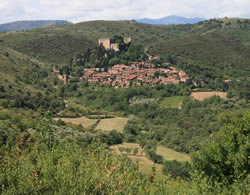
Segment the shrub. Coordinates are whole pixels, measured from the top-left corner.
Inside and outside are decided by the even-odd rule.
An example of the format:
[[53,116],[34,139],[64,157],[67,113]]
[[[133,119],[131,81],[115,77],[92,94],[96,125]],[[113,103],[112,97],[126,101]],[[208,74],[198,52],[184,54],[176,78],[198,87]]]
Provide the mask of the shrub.
[[180,177],[184,179],[186,179],[190,178],[189,172],[191,168],[190,164],[187,162],[179,162],[175,160],[173,161],[165,161],[163,165],[163,174],[167,175],[169,174],[174,178]]

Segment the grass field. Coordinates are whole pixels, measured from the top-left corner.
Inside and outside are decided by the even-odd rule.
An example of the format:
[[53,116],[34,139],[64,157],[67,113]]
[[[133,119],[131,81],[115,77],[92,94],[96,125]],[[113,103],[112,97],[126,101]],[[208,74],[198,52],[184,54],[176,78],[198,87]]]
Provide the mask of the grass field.
[[141,172],[144,174],[151,175],[152,173],[152,167],[155,166],[157,176],[158,175],[162,175],[162,165],[158,164],[154,164],[151,160],[148,159],[143,151],[143,149],[138,145],[140,144],[130,143],[125,143],[121,144],[109,147],[116,153],[119,154],[121,154],[120,150],[119,152],[119,147],[130,148],[135,149],[133,148],[137,148],[138,149],[138,153],[135,155],[133,155],[133,152],[132,152],[128,154],[125,152],[122,153],[128,155],[129,158],[134,162],[138,163],[140,172]]
[[201,101],[207,98],[214,96],[218,96],[222,98],[222,99],[226,99],[227,95],[227,93],[225,92],[194,92],[191,94],[191,98],[192,97],[197,100]]
[[185,97],[181,96],[173,96],[175,97],[171,97],[163,98],[165,99],[161,101],[160,104],[162,107],[169,108],[177,109],[181,109],[182,102]]
[[97,126],[96,129],[96,130],[109,131],[116,129],[118,132],[122,132],[124,127],[126,124],[128,120],[128,118],[124,118],[120,117],[97,120],[99,119],[90,119],[86,117],[82,116],[84,117],[76,118],[54,118],[54,120],[58,120],[60,119],[65,122],[68,123],[76,124],[77,125],[81,125],[86,128],[91,126],[95,124],[99,121],[100,121]]
[[60,119],[65,122],[68,123],[76,124],[77,125],[81,125],[86,128],[91,126],[97,123],[98,120],[96,119],[89,119],[85,117],[81,117],[79,118],[54,118],[54,120],[58,120]]
[[172,160],[183,161],[181,162],[186,161],[190,161],[190,157],[186,154],[178,152],[175,151],[166,147],[162,146],[157,146],[157,148],[156,153],[160,155],[166,160]]
[[98,124],[96,128],[96,130],[99,130],[110,131],[114,129],[118,131],[118,132],[122,132],[128,120],[128,118],[117,117],[115,118],[102,119]]
[[[115,145],[110,147],[115,153],[120,154],[125,154],[134,162],[138,162],[139,168],[139,170],[143,173],[148,175],[152,174],[152,167],[155,166],[157,175],[162,175],[162,165],[158,164],[155,164],[150,160],[146,157],[146,155],[140,145],[135,143],[122,143],[124,144]],[[166,160],[176,160],[181,162],[190,161],[190,157],[186,154],[178,152],[163,146],[157,146],[157,150],[156,153],[162,156]],[[120,147],[125,148],[131,148],[132,150],[130,153],[124,152],[120,152],[119,149]],[[138,153],[135,155],[133,154],[133,149],[136,148],[138,149]]]

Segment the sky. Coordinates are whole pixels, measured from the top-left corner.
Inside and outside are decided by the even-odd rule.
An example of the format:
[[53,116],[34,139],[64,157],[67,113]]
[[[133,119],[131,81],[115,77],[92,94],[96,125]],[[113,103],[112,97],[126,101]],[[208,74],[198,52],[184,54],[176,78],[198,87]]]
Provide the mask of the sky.
[[187,17],[203,17],[208,19],[212,18],[235,17],[250,18],[250,0],[0,0],[0,24],[20,20],[47,20],[54,19],[67,20],[75,23],[84,21],[97,20],[127,20],[143,18],[159,18],[171,15],[177,15]]

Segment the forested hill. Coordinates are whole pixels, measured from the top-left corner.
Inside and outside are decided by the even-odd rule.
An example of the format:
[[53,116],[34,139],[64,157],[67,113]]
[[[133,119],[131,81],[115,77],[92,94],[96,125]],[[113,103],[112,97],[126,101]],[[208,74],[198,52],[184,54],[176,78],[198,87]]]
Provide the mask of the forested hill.
[[68,24],[72,23],[64,20],[35,20],[33,21],[18,21],[9,23],[1,24],[0,27],[0,32],[13,31],[20,31],[27,30],[44,27],[60,25]]
[[226,19],[205,21],[193,26],[191,32],[185,34],[188,36],[184,36],[171,40],[163,40],[152,45],[149,50],[153,53],[165,58],[167,54],[171,58],[170,60],[178,65],[194,77],[199,77],[199,79],[210,80],[220,77],[222,79],[229,79],[239,77],[249,77],[250,73],[250,54],[249,56],[250,48],[250,20],[236,19],[230,19]]
[[68,64],[70,59],[74,53],[81,53],[85,51],[89,48],[97,46],[98,38],[105,37],[112,37],[116,35],[132,37],[133,43],[142,45],[155,55],[159,55],[166,60],[176,61],[176,63],[182,64],[181,68],[185,69],[189,74],[198,75],[203,75],[198,78],[207,79],[215,79],[214,73],[219,73],[221,77],[225,75],[226,79],[237,76],[245,76],[249,75],[250,56],[248,55],[250,50],[250,19],[225,18],[217,20],[216,19],[200,22],[197,24],[173,25],[172,26],[143,24],[132,21],[95,21],[44,28],[37,29],[24,32],[8,32],[0,33],[0,40],[2,44],[30,56],[49,63],[64,64]]
[[[195,24],[169,26],[144,24],[131,21],[96,21],[62,25],[19,32],[0,32],[0,190],[0,194],[65,194],[69,192],[79,194],[249,194],[249,175],[250,83],[249,79],[250,49],[250,20],[237,19],[208,20]],[[103,81],[91,82],[84,75],[91,69],[93,75],[97,74],[108,75],[103,70],[116,64],[128,64],[132,62],[150,61],[145,52],[162,57],[145,64],[160,66],[169,72],[178,72],[181,68],[193,78],[191,83],[170,84],[138,85],[134,86],[135,82],[129,81],[129,88],[123,88],[99,85]],[[98,38],[109,37],[120,46],[119,51],[106,50],[102,45],[98,46]],[[132,37],[132,42],[125,45],[123,37]],[[151,74],[149,78],[165,77],[159,73]],[[182,154],[183,152],[191,154],[191,162],[187,154]],[[223,99],[217,96],[209,96],[220,94]],[[138,160],[137,164],[132,163]]]

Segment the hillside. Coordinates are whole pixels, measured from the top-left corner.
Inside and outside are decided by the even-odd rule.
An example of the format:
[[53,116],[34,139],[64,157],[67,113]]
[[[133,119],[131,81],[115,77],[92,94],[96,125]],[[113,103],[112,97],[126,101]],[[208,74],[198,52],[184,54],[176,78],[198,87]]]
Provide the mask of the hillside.
[[1,24],[0,27],[0,32],[15,31],[21,31],[28,30],[32,29],[45,27],[52,26],[68,24],[72,23],[64,20],[35,20],[33,21],[18,21],[9,23]]
[[39,61],[33,58],[16,51],[12,49],[0,46],[0,87],[0,103],[6,107],[18,107],[16,108],[24,107],[34,109],[46,109],[55,112],[60,109],[64,107],[64,101],[56,95],[56,90],[53,86],[54,77],[51,75],[52,67],[49,65]]
[[2,44],[15,49],[21,52],[32,56],[44,61],[54,63],[67,64],[72,56],[76,52],[82,52],[91,47],[97,46],[98,39],[102,37],[112,37],[116,35],[127,36],[131,36],[133,40],[136,44],[151,44],[159,40],[171,39],[180,35],[178,34],[183,34],[190,29],[190,25],[184,26],[169,27],[167,26],[155,26],[127,21],[95,21],[91,22],[86,22],[75,24],[71,24],[47,28],[38,29],[25,32],[16,32],[0,33],[0,40],[2,40]]
[[153,55],[157,55],[177,66],[187,72],[191,77],[197,81],[204,80],[206,84],[218,78],[224,80],[240,77],[249,77],[249,70],[250,58],[249,54],[250,48],[250,20],[234,18],[223,18],[225,19],[203,21],[196,24],[174,25],[169,26],[163,25],[154,25],[138,23],[133,21],[98,21],[84,22],[76,24],[70,24],[53,27],[43,28],[22,32],[4,32],[0,33],[0,41],[3,46],[11,48],[26,55],[47,63],[52,63],[60,66],[69,64],[73,55],[77,53],[84,53],[87,49],[97,47],[98,39],[102,37],[113,37],[116,35],[132,37],[132,44],[141,44],[144,48],[148,48],[148,52]]
[[[250,62],[249,56],[250,38],[250,21],[246,19],[232,19],[228,19],[212,20],[200,22],[197,24],[175,25],[168,26],[164,25],[152,25],[139,23],[131,21],[94,21],[32,30],[25,32],[10,32],[0,33],[0,38],[1,44],[12,48],[20,52],[46,62],[60,64],[68,64],[71,58],[74,53],[80,53],[92,47],[97,46],[97,40],[101,37],[112,37],[116,35],[127,36],[132,36],[133,43],[142,45],[148,47],[151,54],[158,55],[167,60],[169,55],[180,63],[184,61],[183,63],[193,64],[194,70],[184,67],[187,72],[192,75],[192,73],[201,74],[199,78],[203,78],[201,69],[209,69],[208,77],[215,78],[216,76],[211,74],[220,72],[224,72],[225,77],[240,76],[245,76],[249,74],[248,65]],[[199,70],[194,67],[198,65]]]
[[[175,25],[152,25],[139,23],[132,21],[97,21],[43,28],[20,32],[0,32],[0,190],[0,194],[143,194],[249,194],[249,158],[250,84],[249,80],[250,21],[241,19],[206,20],[197,24]],[[130,78],[127,86],[103,85],[103,81],[94,76],[100,73],[105,79],[114,80],[105,72],[110,66],[111,74],[122,81]],[[184,69],[191,77],[190,83],[153,83],[153,78],[165,79],[171,77],[180,82],[182,77],[176,75]],[[111,37],[115,43],[120,44],[119,51],[107,50],[102,45],[96,47],[100,37]],[[134,85],[136,80],[130,79],[131,68],[134,74],[138,71],[152,80],[144,85]],[[124,36],[132,37],[132,43],[124,43]],[[161,59],[156,56],[151,62],[148,55],[159,55]],[[135,61],[130,67],[116,64],[127,64]]]
[[249,54],[250,50],[250,20],[230,19],[223,19],[221,20],[214,20],[201,22],[193,27],[191,35],[172,40],[166,40],[155,44],[150,48],[152,53],[165,57],[169,56],[186,71],[193,76],[200,75],[200,78],[207,79],[213,79],[217,77],[224,78],[229,78],[243,76],[250,76],[250,70],[249,66],[250,62],[250,58]]
[[204,18],[195,17],[193,18],[189,18],[178,16],[173,15],[169,16],[157,19],[146,18],[138,19],[135,21],[147,24],[161,24],[165,25],[176,24],[194,24],[199,22],[202,21],[207,20]]
[[41,82],[48,75],[46,66],[40,62],[27,56],[12,49],[3,47],[0,47],[1,48],[0,57],[1,77],[0,84],[5,90],[9,97],[13,92],[14,92],[22,89],[34,91],[41,91],[38,89],[31,85],[37,82]]

